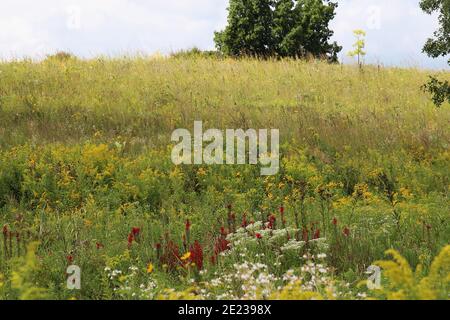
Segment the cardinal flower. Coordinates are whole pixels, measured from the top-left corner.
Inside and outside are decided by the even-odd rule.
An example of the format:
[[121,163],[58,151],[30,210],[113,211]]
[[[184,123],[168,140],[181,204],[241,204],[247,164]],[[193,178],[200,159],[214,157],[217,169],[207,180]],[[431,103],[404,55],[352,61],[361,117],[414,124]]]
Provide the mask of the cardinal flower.
[[350,235],[350,229],[347,227],[345,227],[343,231],[343,234],[347,237],[351,236]]

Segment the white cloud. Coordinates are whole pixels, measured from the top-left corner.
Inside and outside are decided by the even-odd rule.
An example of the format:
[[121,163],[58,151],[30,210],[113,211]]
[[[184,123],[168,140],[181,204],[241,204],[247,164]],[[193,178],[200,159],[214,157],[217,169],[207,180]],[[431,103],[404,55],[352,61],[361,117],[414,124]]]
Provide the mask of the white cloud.
[[[428,16],[419,9],[419,1],[403,0],[344,0],[339,2],[339,7],[336,19],[332,22],[332,27],[335,32],[335,38],[344,48],[341,58],[347,61],[351,59],[345,56],[353,44],[352,29],[363,29],[367,31],[366,50],[368,54],[366,60],[372,63],[380,62],[389,65],[400,65],[434,67],[439,68],[448,67],[445,59],[431,59],[422,53],[422,48],[427,38],[431,36],[438,25],[436,16]],[[373,20],[378,20],[378,28],[374,28]],[[373,13],[377,11],[379,15],[374,18]],[[369,10],[369,8],[379,8],[376,10]]]
[[[89,56],[101,54],[116,54],[140,51],[147,52],[161,51],[165,52],[195,46],[206,49],[213,49],[213,32],[223,28],[226,22],[228,0],[39,0],[0,0],[0,56],[8,58],[12,56],[19,57],[24,56],[41,57],[47,53],[59,50],[67,50],[82,56]],[[335,38],[344,48],[341,56],[344,60],[349,61],[345,54],[350,49],[353,42],[352,30],[361,28],[368,31],[367,40],[368,62],[381,61],[386,64],[407,65],[416,65],[446,68],[446,59],[431,60],[421,53],[421,49],[427,37],[431,35],[437,25],[437,19],[426,15],[420,11],[417,0],[340,0],[337,15],[332,24],[335,34]]]

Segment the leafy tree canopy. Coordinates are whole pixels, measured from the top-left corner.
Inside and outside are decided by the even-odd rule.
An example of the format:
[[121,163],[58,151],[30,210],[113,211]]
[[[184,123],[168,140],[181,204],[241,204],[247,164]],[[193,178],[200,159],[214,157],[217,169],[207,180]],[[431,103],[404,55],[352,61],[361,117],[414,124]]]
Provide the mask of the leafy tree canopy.
[[228,21],[228,25],[224,31],[215,33],[215,40],[218,50],[227,55],[237,56],[248,55],[262,57],[276,56],[283,57],[304,57],[308,55],[316,57],[327,57],[331,60],[337,61],[337,54],[342,48],[335,43],[328,43],[334,32],[328,28],[330,21],[334,18],[337,4],[328,0],[230,0]]
[[[434,34],[433,38],[428,39],[423,49],[430,57],[435,58],[442,56],[444,57],[450,54],[450,0],[422,0],[420,4],[421,7],[426,13],[431,14],[437,12],[439,15],[439,29]],[[440,81],[435,77],[431,77],[430,81],[423,87],[433,95],[433,101],[439,108],[446,100],[450,103],[450,85],[448,81]],[[447,63],[450,65],[450,58]]]
[[[435,12],[439,12],[439,21],[440,27],[434,34],[434,38],[430,38],[425,45],[423,50],[431,57],[436,58],[440,56],[445,56],[450,54],[450,0],[422,0],[420,4],[421,7],[426,13],[431,14]],[[450,58],[448,62],[450,65]]]

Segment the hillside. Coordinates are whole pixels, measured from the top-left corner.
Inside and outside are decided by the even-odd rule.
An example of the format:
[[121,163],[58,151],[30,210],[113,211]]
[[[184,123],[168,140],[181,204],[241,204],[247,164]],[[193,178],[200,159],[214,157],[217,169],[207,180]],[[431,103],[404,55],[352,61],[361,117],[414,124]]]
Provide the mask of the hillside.
[[[372,66],[359,67],[293,60],[271,61],[200,58],[137,57],[116,59],[102,58],[87,60],[51,58],[39,63],[29,61],[0,63],[0,226],[4,226],[0,265],[0,298],[14,298],[32,296],[58,298],[215,298],[331,298],[330,291],[338,298],[448,298],[449,284],[441,276],[449,272],[450,214],[450,106],[436,108],[420,87],[427,81],[430,71]],[[172,131],[181,128],[192,130],[195,120],[201,120],[206,128],[280,129],[281,167],[277,175],[266,177],[259,176],[258,165],[173,166],[170,156]],[[385,251],[394,248],[398,264],[384,262],[383,290],[371,291],[356,284],[367,278],[365,271],[373,262],[386,258]],[[83,271],[82,290],[75,292],[66,289],[64,274],[69,264],[77,264]],[[406,263],[414,269],[420,264],[424,271],[410,275]],[[11,281],[14,271],[21,275],[21,282]],[[440,77],[450,79],[450,73],[441,72]]]

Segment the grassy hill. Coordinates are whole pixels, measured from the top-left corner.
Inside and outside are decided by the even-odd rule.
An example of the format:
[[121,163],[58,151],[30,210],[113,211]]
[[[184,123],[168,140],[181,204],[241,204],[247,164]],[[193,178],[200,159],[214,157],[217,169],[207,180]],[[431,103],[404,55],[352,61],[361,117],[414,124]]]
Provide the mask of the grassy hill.
[[[0,266],[0,297],[10,299],[36,297],[97,299],[102,298],[148,299],[153,298],[334,298],[365,298],[448,298],[450,258],[450,181],[450,109],[447,104],[438,110],[420,88],[431,72],[424,70],[366,66],[361,70],[357,67],[294,60],[270,61],[199,58],[136,58],[81,60],[70,58],[51,58],[39,63],[27,61],[0,63],[0,226],[4,226]],[[280,129],[282,164],[280,174],[262,178],[256,166],[174,166],[170,161],[171,133],[176,128],[192,129],[195,120],[203,120],[205,128]],[[382,290],[370,290],[357,284],[367,278],[366,269],[377,260],[384,259],[387,249],[394,249],[395,262],[383,262]],[[80,266],[83,274],[81,291],[67,290],[64,272],[70,263]],[[450,79],[449,72],[442,72],[439,77]],[[413,275],[408,264],[420,270]]]

